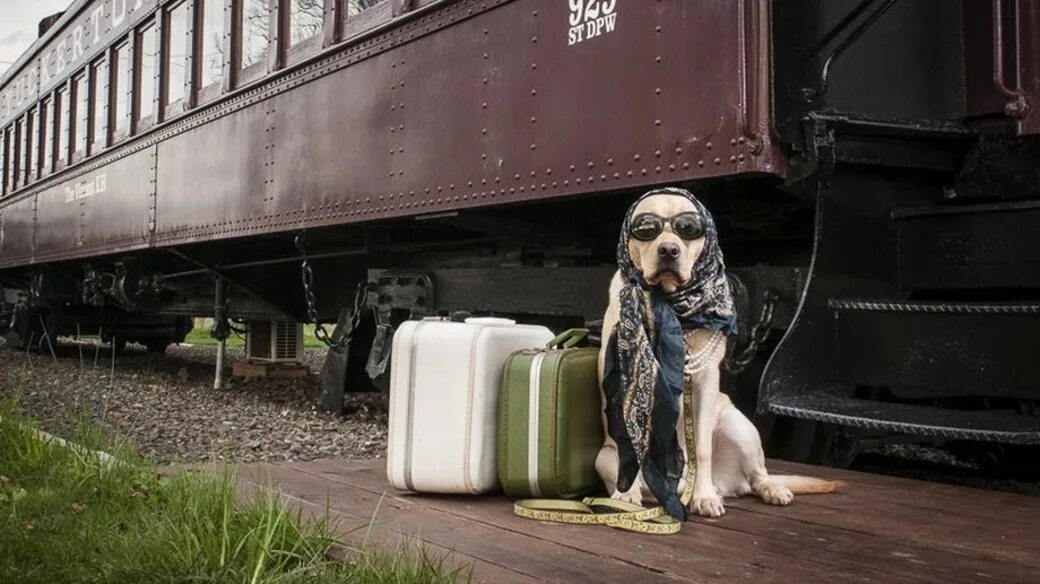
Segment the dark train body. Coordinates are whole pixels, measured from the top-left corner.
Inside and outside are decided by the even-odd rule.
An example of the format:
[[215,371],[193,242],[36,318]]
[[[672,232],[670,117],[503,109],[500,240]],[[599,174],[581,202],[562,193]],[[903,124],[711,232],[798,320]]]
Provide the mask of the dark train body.
[[[620,217],[632,198],[652,185],[678,184],[698,187],[716,214],[742,311],[741,348],[761,314],[773,314],[758,330],[773,330],[745,371],[726,380],[741,406],[757,408],[775,454],[845,461],[864,444],[905,439],[985,446],[988,452],[1040,443],[1039,388],[1032,378],[1030,331],[1040,319],[1037,134],[1040,130],[1040,5],[1033,1],[853,0],[830,1],[440,0],[96,0],[75,2],[63,15],[41,23],[41,38],[5,76],[0,87],[0,154],[4,169],[0,213],[0,317],[10,344],[21,347],[44,335],[96,331],[119,342],[139,341],[157,350],[184,338],[191,316],[336,322],[335,346],[323,372],[324,402],[335,409],[343,393],[384,383],[389,334],[403,318],[460,312],[507,314],[557,325],[595,324],[604,307]],[[365,308],[352,319],[359,288]]]

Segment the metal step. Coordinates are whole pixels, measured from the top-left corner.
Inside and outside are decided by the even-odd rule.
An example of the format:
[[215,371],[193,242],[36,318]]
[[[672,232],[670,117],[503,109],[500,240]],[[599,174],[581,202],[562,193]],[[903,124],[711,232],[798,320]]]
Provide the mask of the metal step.
[[1040,385],[1035,374],[1036,353],[1033,340],[1040,325],[1040,304],[1030,303],[897,302],[867,299],[832,299],[827,303],[834,320],[836,383],[851,386],[899,387],[903,396],[923,398],[950,395],[970,396],[974,395],[1018,399],[1036,399],[1040,394]]
[[985,411],[967,411],[849,398],[822,392],[812,392],[800,395],[780,395],[772,397],[765,408],[775,414],[870,430],[940,437],[953,440],[973,440],[1017,444],[1040,444],[1040,417]]

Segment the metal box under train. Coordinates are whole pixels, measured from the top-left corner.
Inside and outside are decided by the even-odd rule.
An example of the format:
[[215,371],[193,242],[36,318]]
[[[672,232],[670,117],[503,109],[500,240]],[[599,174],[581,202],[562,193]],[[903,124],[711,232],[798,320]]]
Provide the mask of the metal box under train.
[[[755,409],[772,454],[846,462],[866,445],[905,440],[1015,448],[1040,443],[1039,387],[1030,380],[1028,332],[1040,319],[1037,153],[1040,7],[1036,1],[851,0],[686,2],[485,0],[325,1],[321,13],[308,16],[297,0],[201,0],[122,2],[80,0],[41,27],[41,37],[0,81],[0,319],[10,344],[23,347],[44,335],[101,329],[106,339],[141,342],[156,350],[183,339],[192,315],[216,316],[216,335],[228,334],[228,320],[262,319],[336,323],[322,381],[325,406],[336,409],[344,392],[384,387],[391,333],[406,318],[467,313],[507,315],[556,327],[597,323],[605,304],[620,219],[631,199],[651,186],[677,184],[696,188],[716,215],[741,314],[740,351],[757,336],[743,372],[727,374],[728,389],[744,410]],[[201,40],[219,29],[216,53]]]

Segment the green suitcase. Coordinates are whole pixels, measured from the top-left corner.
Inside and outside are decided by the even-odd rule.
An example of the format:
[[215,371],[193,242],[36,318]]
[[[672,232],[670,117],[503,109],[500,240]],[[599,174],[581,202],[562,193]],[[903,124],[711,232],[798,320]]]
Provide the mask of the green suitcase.
[[555,338],[543,349],[517,351],[509,357],[504,368],[499,414],[499,438],[497,442],[497,460],[499,480],[506,495],[512,497],[575,498],[602,486],[595,469],[596,456],[603,444],[602,409],[597,373],[598,348],[576,347],[589,333],[584,329],[572,329]]

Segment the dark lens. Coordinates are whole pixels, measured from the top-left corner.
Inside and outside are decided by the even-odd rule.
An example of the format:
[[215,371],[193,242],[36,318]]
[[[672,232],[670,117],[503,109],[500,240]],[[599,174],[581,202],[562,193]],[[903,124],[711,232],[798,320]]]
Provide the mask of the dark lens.
[[632,237],[638,240],[645,241],[650,241],[657,237],[663,229],[663,223],[661,219],[651,214],[643,214],[634,218],[630,232]]
[[675,233],[681,238],[685,240],[694,240],[700,238],[704,233],[704,227],[699,215],[692,213],[685,213],[676,217],[672,223]]

